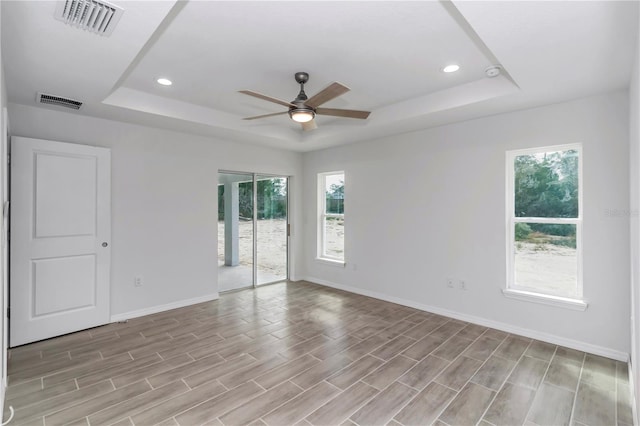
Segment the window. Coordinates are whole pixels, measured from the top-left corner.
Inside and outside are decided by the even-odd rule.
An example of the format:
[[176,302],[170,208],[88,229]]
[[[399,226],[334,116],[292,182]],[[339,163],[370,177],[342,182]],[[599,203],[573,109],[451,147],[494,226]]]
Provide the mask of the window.
[[344,263],[344,185],[345,181],[343,172],[318,173],[318,194],[319,198],[318,203],[319,208],[318,225],[318,258],[336,262]]
[[581,252],[581,232],[582,228],[581,199],[581,145],[565,145],[530,150],[512,151],[507,153],[507,213],[508,229],[507,236],[508,268],[507,295],[519,294],[523,296],[529,295],[540,300],[554,300],[560,304],[577,304],[579,310],[587,307],[582,301]]

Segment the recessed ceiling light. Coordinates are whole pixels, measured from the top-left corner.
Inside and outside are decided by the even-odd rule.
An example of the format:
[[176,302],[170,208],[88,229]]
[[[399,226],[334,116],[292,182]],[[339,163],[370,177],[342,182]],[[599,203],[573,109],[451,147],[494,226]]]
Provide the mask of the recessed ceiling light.
[[443,68],[442,71],[446,73],[452,73],[458,71],[460,68],[460,66],[455,64],[450,64],[452,65],[448,65]]
[[172,81],[166,78],[158,78],[157,81],[157,83],[161,85],[168,86],[172,85]]

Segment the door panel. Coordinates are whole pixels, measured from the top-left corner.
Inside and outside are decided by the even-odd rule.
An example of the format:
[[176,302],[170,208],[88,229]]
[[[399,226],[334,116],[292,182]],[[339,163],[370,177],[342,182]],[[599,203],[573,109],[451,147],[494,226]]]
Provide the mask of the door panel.
[[253,236],[253,175],[236,173],[218,173],[218,201],[219,205],[218,218],[218,291],[229,291],[253,286],[253,267],[254,263]]
[[287,279],[288,238],[287,199],[287,177],[274,177],[257,175],[258,204],[257,209],[258,216],[256,224],[257,246],[257,285],[272,283]]
[[[96,256],[91,255],[32,260],[32,293],[34,297],[34,318],[49,314],[69,312],[80,309],[91,308],[95,306],[96,284]],[[64,283],[64,291],[60,291],[60,283]]]
[[96,157],[61,155],[53,155],[49,153],[35,153],[35,187],[37,188],[34,213],[35,217],[35,238],[67,236],[95,235],[96,209]]
[[10,331],[10,345],[15,346],[108,323],[110,316],[110,277],[110,150],[103,148],[24,138],[14,137],[12,141],[12,153],[11,184],[12,196],[10,296],[11,306]]

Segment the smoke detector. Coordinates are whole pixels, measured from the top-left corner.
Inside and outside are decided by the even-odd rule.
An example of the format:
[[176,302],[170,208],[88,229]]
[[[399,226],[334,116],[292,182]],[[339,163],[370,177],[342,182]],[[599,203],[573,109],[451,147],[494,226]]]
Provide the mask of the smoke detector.
[[485,73],[487,77],[492,78],[496,77],[501,74],[502,68],[500,65],[492,65],[485,69]]
[[79,101],[54,95],[37,92],[36,102],[47,105],[51,105],[60,106],[76,110],[79,110],[83,103]]
[[62,0],[57,3],[54,17],[58,20],[81,29],[104,36],[110,36],[125,10],[103,0]]

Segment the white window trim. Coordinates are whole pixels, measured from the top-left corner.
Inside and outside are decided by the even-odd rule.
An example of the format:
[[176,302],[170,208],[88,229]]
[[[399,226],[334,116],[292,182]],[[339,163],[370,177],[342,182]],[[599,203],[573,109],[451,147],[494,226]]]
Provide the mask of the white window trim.
[[317,186],[318,207],[317,226],[317,254],[316,261],[333,266],[344,267],[345,263],[345,259],[341,259],[326,255],[326,234],[325,230],[326,222],[326,218],[331,217],[342,218],[344,221],[345,215],[343,214],[326,214],[326,177],[334,175],[345,175],[345,171],[334,171],[332,172],[326,172],[318,173]]
[[[583,249],[582,245],[583,203],[583,157],[582,144],[573,144],[559,145],[509,151],[506,154],[506,243],[507,253],[506,288],[502,290],[505,297],[521,300],[584,311],[589,305],[583,298]],[[515,285],[515,224],[520,222],[559,224],[576,224],[577,274],[577,286],[575,295],[568,295],[545,293],[539,290]],[[514,212],[515,190],[514,161],[517,156],[534,154],[542,152],[565,151],[575,149],[578,153],[578,218],[542,218],[516,217]]]
[[560,307],[580,311],[585,311],[589,304],[583,300],[550,295],[507,288],[508,289],[502,289],[504,296],[512,299]]
[[343,261],[339,260],[335,260],[331,258],[316,257],[315,260],[316,262],[335,267],[342,268],[346,267],[346,263]]

